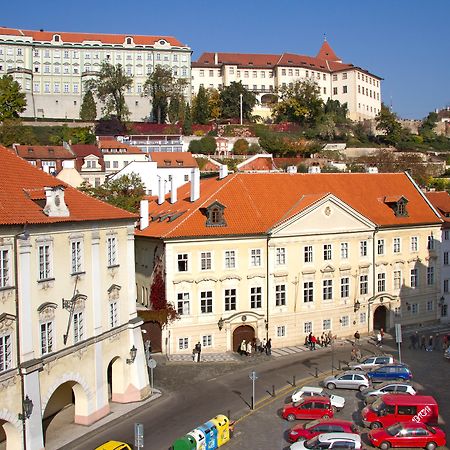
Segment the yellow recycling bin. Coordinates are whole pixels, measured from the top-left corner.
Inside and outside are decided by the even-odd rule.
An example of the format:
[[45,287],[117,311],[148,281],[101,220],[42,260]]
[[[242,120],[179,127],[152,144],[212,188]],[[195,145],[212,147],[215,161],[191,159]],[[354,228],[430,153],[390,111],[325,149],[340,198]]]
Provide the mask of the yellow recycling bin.
[[229,441],[230,437],[229,423],[229,419],[224,415],[218,415],[210,421],[216,426],[217,430],[217,443],[218,447],[220,447]]

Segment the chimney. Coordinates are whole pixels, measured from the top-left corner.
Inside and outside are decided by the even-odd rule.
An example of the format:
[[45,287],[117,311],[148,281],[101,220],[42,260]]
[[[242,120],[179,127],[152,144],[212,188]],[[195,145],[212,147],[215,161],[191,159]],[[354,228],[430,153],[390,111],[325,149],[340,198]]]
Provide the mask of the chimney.
[[287,167],[287,173],[293,174],[297,173],[297,167],[294,165],[292,165]]
[[216,51],[214,54],[214,64],[217,65],[218,63],[218,54]]
[[378,169],[377,166],[373,165],[370,165],[367,169],[367,173],[374,174],[374,173],[378,173]]
[[141,200],[140,203],[140,230],[142,230],[148,227],[149,223],[149,201],[147,200]]
[[310,174],[316,174],[321,173],[321,169],[319,164],[317,163],[315,163],[310,166],[309,165],[308,172]]
[[177,188],[175,184],[174,178],[173,176],[170,182],[171,184],[170,188],[171,192],[170,198],[170,202],[173,204],[177,202]]
[[53,187],[45,187],[44,189],[46,197],[46,204],[43,211],[48,217],[69,217],[70,213],[65,202],[64,186],[55,186]]
[[75,169],[75,161],[73,160],[64,160],[63,159],[62,164],[63,169]]
[[221,164],[219,170],[219,179],[223,179],[223,178],[227,177],[228,173],[228,166],[225,164]]
[[199,199],[200,195],[200,173],[198,168],[195,168],[191,169],[191,182],[190,197],[190,201],[193,202]]
[[164,202],[165,196],[165,180],[162,179],[162,177],[158,177],[158,204],[160,205]]

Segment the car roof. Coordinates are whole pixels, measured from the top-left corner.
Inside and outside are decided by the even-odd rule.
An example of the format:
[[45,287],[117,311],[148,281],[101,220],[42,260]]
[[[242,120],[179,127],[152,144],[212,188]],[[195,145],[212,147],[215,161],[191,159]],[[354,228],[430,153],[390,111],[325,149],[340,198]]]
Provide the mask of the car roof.
[[353,425],[353,422],[351,421],[340,419],[334,418],[330,418],[328,419],[320,419],[318,420],[318,424],[324,424],[322,423],[331,424],[352,425]]
[[360,371],[356,370],[348,370],[334,376],[334,378],[335,378],[342,375],[347,375],[352,374],[352,375],[356,374],[365,376],[365,374]]
[[403,427],[404,428],[427,428],[428,424],[426,424],[422,422],[415,422],[412,421],[408,422],[399,422],[393,425],[399,425]]
[[357,442],[361,442],[361,438],[358,434],[352,433],[340,433],[337,432],[333,433],[324,433],[320,435],[319,435],[318,439],[321,441],[338,440],[352,440]]
[[436,400],[431,396],[416,395],[414,396],[399,394],[384,394],[383,397],[383,403],[394,403],[400,405],[411,406],[418,405],[437,405]]
[[317,396],[308,396],[304,398],[304,402],[308,401],[324,401],[329,403],[330,401],[329,397],[321,396],[315,395]]
[[404,364],[396,363],[392,363],[390,364],[385,364],[380,366],[373,369],[373,371],[380,370],[384,369],[385,368],[393,367],[410,370],[409,367]]

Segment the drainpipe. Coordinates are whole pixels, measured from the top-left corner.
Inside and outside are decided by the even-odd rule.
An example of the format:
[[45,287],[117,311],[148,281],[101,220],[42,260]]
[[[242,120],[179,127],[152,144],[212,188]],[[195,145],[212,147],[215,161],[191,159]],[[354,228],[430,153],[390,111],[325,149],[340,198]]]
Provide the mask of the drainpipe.
[[[378,227],[375,227],[374,231],[373,232],[373,238],[372,271],[372,300],[375,296],[376,288],[376,275],[375,270],[376,256],[376,251],[377,247],[376,242],[376,235],[378,231]],[[371,313],[371,307],[370,298],[367,305],[367,312],[368,310],[367,319],[367,327],[368,333],[370,333]]]
[[268,341],[269,337],[269,283],[269,239],[270,239],[269,235],[267,235],[266,242],[266,321],[265,325],[266,329],[266,341]]

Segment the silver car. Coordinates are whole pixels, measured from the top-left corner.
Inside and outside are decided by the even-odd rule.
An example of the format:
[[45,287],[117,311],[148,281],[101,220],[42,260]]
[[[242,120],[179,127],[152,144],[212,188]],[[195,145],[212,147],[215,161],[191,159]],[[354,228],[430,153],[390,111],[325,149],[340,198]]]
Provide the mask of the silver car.
[[328,377],[324,380],[323,385],[327,388],[331,390],[336,388],[351,389],[355,389],[362,390],[369,387],[370,382],[367,376],[359,371],[353,371],[346,371],[340,374]]
[[370,370],[381,365],[394,363],[394,358],[389,355],[381,355],[377,356],[372,356],[364,358],[361,362],[353,362],[349,364],[350,369],[355,370]]
[[417,392],[413,386],[408,383],[402,382],[385,382],[375,388],[364,389],[361,394],[366,404],[371,404],[380,396],[387,393],[394,394],[403,394],[416,395]]
[[290,450],[309,450],[348,449],[360,450],[362,447],[361,437],[357,434],[351,433],[326,433],[315,436],[311,439],[298,441],[290,446]]

